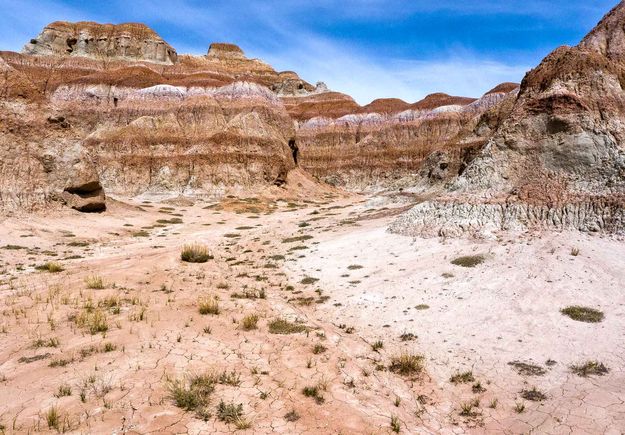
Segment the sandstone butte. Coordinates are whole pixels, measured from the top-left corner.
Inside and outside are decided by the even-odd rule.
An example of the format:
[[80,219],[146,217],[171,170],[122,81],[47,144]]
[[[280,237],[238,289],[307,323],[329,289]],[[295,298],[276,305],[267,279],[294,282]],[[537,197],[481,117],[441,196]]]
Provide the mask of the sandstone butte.
[[[500,299],[446,291],[454,275],[440,265],[450,263],[441,245],[457,251],[490,247],[490,254],[459,257],[458,268],[511,252],[493,241],[513,235],[550,234],[539,248],[517,248],[526,258],[556,251],[557,234],[623,236],[625,226],[625,2],[621,2],[575,47],[558,47],[518,83],[502,83],[477,98],[434,93],[414,103],[388,97],[363,105],[320,82],[312,85],[291,71],[280,72],[231,43],[211,43],[205,56],[182,54],[142,23],[51,22],[19,52],[0,51],[0,210],[2,245],[12,257],[3,256],[0,290],[7,342],[0,361],[0,379],[14,399],[0,398],[0,434],[50,431],[86,433],[227,433],[236,429],[260,433],[453,433],[468,432],[619,433],[625,431],[621,369],[611,371],[607,386],[582,384],[574,365],[554,367],[553,401],[543,408],[539,390],[529,390],[528,377],[546,375],[557,362],[499,361],[497,353],[523,353],[515,327],[527,324],[517,290],[505,294],[521,306],[510,307]],[[394,279],[428,280],[414,260],[437,274],[429,283],[451,304],[470,299],[460,313],[440,305],[438,318],[422,317],[431,331],[431,361],[408,349],[423,344],[397,319],[431,307],[414,298],[430,298],[413,287],[390,297],[375,289]],[[494,344],[502,337],[483,330],[484,312],[505,326],[509,347],[481,355],[492,371],[466,368],[471,352],[450,353],[449,341],[465,349],[481,346],[478,337]],[[466,282],[500,295],[512,287],[499,281],[508,269],[494,267],[481,278],[465,274]],[[588,335],[573,326],[535,339],[553,344],[558,359],[567,357],[563,346]],[[376,258],[376,284],[354,295],[369,275],[360,274],[363,250]],[[211,246],[186,246],[187,253],[208,263],[203,270],[180,261],[181,240],[206,242]],[[333,289],[343,298],[322,314],[314,309],[329,300],[322,287],[349,278],[350,282]],[[570,291],[572,275],[582,281],[586,267],[559,268]],[[621,266],[604,256],[613,283],[622,279]],[[517,281],[541,275],[546,272],[533,263]],[[608,238],[595,243],[583,238],[588,247],[623,246]],[[416,255],[407,236],[421,237],[423,250]],[[493,304],[493,311],[471,312],[471,304]],[[316,271],[340,267],[316,284]],[[255,415],[253,423],[234,404],[241,402]],[[107,384],[91,372],[94,368],[111,374]],[[389,301],[398,299],[414,305],[395,310]],[[517,400],[519,393],[533,407],[526,413]],[[584,367],[605,376],[598,361]],[[224,369],[201,376],[209,363]],[[207,401],[216,390],[226,402]],[[599,265],[584,263],[597,278]],[[537,296],[522,302],[542,307]],[[367,233],[380,218],[385,227]],[[465,371],[449,374],[451,362]],[[507,369],[519,375],[510,385]],[[66,240],[84,230],[73,245]],[[361,334],[344,319],[368,331]],[[112,342],[95,342],[98,333]],[[203,287],[208,276],[212,294]]]

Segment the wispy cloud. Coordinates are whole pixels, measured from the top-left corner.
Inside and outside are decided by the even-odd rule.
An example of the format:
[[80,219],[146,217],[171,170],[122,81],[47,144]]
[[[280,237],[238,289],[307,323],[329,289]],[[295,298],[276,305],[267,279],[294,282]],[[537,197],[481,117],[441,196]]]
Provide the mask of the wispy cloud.
[[288,68],[292,65],[297,65],[296,69],[304,79],[314,82],[319,80],[327,83],[330,88],[350,94],[359,104],[365,104],[377,98],[397,97],[409,102],[414,102],[433,92],[444,92],[452,95],[473,96],[478,97],[499,83],[510,81],[520,81],[530,67],[526,65],[507,65],[502,63],[473,56],[450,53],[439,59],[420,60],[386,59],[382,61],[321,39],[307,38],[305,42],[300,42],[297,49],[291,49],[278,54],[268,52],[259,54],[272,64],[282,68]]

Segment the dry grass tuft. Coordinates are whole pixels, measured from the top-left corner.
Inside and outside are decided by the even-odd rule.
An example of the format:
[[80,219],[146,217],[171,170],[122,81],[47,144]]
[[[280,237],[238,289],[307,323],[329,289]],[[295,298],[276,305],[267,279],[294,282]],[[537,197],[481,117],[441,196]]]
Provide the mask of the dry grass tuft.
[[51,273],[56,273],[61,272],[65,269],[59,263],[55,262],[47,262],[42,265],[36,267],[37,270],[46,271],[50,272]]
[[105,288],[103,280],[101,276],[95,275],[91,275],[85,279],[85,283],[88,289],[103,289]]
[[213,295],[208,297],[200,298],[198,301],[198,309],[200,314],[205,315],[209,314],[216,315],[220,314],[220,310],[218,301]]
[[99,309],[92,310],[94,311],[86,310],[84,311],[74,319],[77,326],[87,329],[92,335],[102,332],[103,333],[108,331],[108,327],[106,315],[103,311]]
[[422,355],[407,353],[403,353],[399,355],[392,358],[389,368],[391,371],[405,376],[416,375],[420,374],[424,367],[424,358]]
[[319,383],[313,386],[308,386],[303,388],[302,393],[307,397],[313,398],[317,404],[321,404],[325,402],[325,398],[324,398],[322,393],[325,389],[323,384]]
[[181,260],[185,262],[196,263],[205,263],[210,259],[214,258],[207,247],[204,245],[195,243],[193,244],[185,245],[181,253]]
[[243,318],[241,323],[243,330],[248,331],[252,330],[257,329],[257,325],[259,318],[259,316],[255,314],[250,314],[252,315],[248,315]]
[[451,376],[450,381],[450,382],[454,384],[458,384],[474,382],[475,380],[472,371],[467,371],[463,372],[458,372]]
[[535,387],[531,388],[533,389],[525,389],[520,392],[521,397],[526,400],[533,401],[542,401],[546,400],[547,396],[541,391],[539,390]]
[[186,411],[194,411],[198,417],[207,420],[211,415],[208,408],[210,396],[214,391],[217,380],[213,374],[201,374],[189,376],[183,379],[175,379],[167,381],[167,385],[170,395],[176,406]]

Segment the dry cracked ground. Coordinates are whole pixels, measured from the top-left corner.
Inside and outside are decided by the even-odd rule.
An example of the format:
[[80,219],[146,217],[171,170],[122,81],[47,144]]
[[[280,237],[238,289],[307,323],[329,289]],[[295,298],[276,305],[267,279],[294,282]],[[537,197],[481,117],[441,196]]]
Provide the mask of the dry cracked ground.
[[[106,213],[85,215],[66,211],[4,220],[0,229],[0,433],[70,432],[75,433],[394,433],[622,433],[625,429],[625,392],[623,370],[625,350],[625,261],[622,240],[576,233],[536,234],[490,241],[415,239],[387,233],[386,226],[411,202],[411,197],[372,197],[327,195],[322,199],[289,202],[260,197],[206,203],[183,201],[114,201]],[[181,251],[192,243],[197,257],[208,247],[206,262],[182,262]]]

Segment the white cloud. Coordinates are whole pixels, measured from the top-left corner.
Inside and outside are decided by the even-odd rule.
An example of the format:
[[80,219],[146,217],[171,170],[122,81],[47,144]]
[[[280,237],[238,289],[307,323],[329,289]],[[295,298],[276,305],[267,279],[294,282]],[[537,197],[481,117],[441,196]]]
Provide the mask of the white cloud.
[[273,30],[278,34],[285,33],[289,36],[289,45],[274,47],[270,50],[255,52],[258,57],[266,60],[276,68],[294,70],[304,79],[311,82],[322,81],[326,82],[330,88],[350,95],[361,104],[366,104],[374,99],[392,97],[401,98],[409,102],[415,102],[432,92],[443,92],[453,95],[478,97],[502,82],[519,82],[530,68],[526,65],[508,65],[488,59],[484,59],[465,50],[456,49],[452,52],[443,53],[440,58],[424,60],[404,59],[390,59],[359,51],[356,47],[344,46],[330,39],[308,32],[294,32],[287,26],[268,23],[277,27]]

